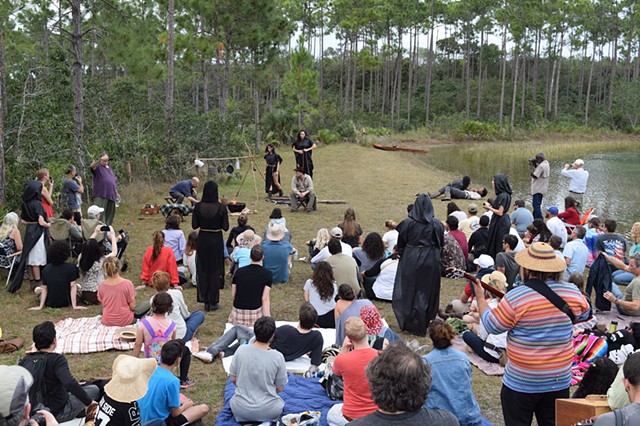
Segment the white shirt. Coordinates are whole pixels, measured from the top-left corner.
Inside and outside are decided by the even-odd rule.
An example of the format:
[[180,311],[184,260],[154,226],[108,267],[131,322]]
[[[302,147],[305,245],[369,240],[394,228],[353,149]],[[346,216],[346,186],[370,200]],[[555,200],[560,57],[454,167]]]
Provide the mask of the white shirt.
[[460,211],[455,211],[451,213],[450,216],[453,216],[457,218],[459,222],[463,222],[462,221],[467,219],[467,215],[464,212]]
[[466,198],[469,199],[478,200],[482,198],[482,196],[478,193],[474,191],[471,191],[465,190]]
[[382,238],[383,242],[387,244],[387,249],[391,252],[396,245],[397,243],[398,235],[398,231],[394,229],[389,231],[388,231],[384,234]]
[[569,191],[577,193],[582,194],[586,192],[586,188],[589,175],[588,171],[587,171],[582,168],[576,169],[561,170],[561,175],[565,176],[570,178],[569,187]]
[[473,215],[464,220],[460,221],[458,229],[463,232],[468,240],[471,236],[472,233],[476,231],[480,227],[479,222],[479,218],[477,215]]
[[378,299],[387,300],[391,301],[393,297],[393,293],[395,278],[399,261],[392,259],[388,259],[380,265],[381,270],[372,287],[374,293]]
[[515,253],[521,252],[520,251],[526,248],[522,239],[515,228],[511,227],[509,231],[510,234],[515,236],[518,240],[518,244],[514,250]]
[[[317,263],[324,260],[330,256],[331,255],[329,251],[328,247],[324,247],[318,254],[311,259],[311,263]],[[341,241],[342,253],[347,255],[352,256],[352,247],[349,245]]]
[[556,235],[562,239],[561,248],[564,248],[567,242],[568,236],[565,223],[559,218],[555,216],[547,220],[546,224],[548,229],[550,230],[553,235]]

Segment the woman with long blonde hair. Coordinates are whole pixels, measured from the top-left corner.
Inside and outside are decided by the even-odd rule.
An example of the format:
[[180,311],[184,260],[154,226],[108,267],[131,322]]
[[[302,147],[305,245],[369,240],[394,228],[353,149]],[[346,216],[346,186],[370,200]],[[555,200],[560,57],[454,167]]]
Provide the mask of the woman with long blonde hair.
[[0,245],[4,252],[2,256],[0,256],[0,267],[5,268],[9,268],[12,261],[9,257],[14,253],[22,251],[23,246],[20,232],[18,228],[19,220],[19,216],[13,212],[9,212],[5,217],[0,228]]

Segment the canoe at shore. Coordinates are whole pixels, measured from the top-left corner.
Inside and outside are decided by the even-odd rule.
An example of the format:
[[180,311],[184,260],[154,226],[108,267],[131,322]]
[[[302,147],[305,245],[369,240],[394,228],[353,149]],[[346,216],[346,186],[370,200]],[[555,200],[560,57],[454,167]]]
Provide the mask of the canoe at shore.
[[426,153],[429,151],[424,149],[412,148],[402,147],[394,145],[389,146],[377,144],[372,144],[373,148],[386,151],[398,151],[416,153]]

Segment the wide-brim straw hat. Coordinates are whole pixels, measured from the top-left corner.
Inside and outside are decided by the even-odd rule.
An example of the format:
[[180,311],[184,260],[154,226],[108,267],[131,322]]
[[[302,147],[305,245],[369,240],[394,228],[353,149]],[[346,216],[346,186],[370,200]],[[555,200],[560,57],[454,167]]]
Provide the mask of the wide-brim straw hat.
[[482,282],[498,290],[504,294],[506,282],[507,281],[506,277],[502,272],[498,271],[491,272],[493,273],[483,275],[481,279]]
[[246,229],[243,233],[239,234],[236,240],[237,244],[242,247],[246,247],[250,248],[260,243],[262,239],[254,233],[254,231],[250,229]]
[[266,238],[269,240],[274,241],[279,241],[283,239],[285,235],[285,232],[283,227],[279,225],[274,225],[269,227],[266,234]]
[[154,372],[157,366],[156,358],[137,358],[127,355],[120,355],[114,360],[113,367],[113,376],[109,383],[104,386],[105,393],[114,400],[120,402],[129,402],[137,400],[143,397],[147,391],[149,379]]
[[565,261],[557,257],[555,251],[549,244],[541,242],[535,242],[525,249],[516,254],[515,259],[518,264],[524,268],[534,271],[554,273],[563,271],[566,269],[566,265]]

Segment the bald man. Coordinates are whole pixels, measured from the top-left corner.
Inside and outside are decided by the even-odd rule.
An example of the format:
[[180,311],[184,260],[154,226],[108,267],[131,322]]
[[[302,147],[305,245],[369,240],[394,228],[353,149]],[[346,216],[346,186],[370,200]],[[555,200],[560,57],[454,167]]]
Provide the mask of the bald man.
[[171,197],[176,199],[176,204],[182,204],[185,198],[192,202],[193,204],[197,203],[197,199],[196,188],[200,185],[200,181],[197,177],[193,177],[190,179],[184,180],[177,183],[168,191]]

